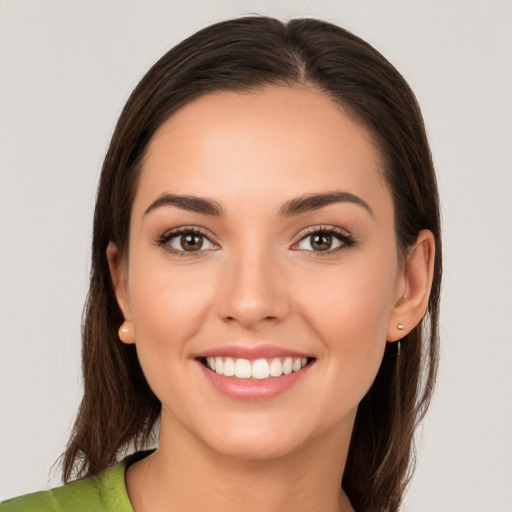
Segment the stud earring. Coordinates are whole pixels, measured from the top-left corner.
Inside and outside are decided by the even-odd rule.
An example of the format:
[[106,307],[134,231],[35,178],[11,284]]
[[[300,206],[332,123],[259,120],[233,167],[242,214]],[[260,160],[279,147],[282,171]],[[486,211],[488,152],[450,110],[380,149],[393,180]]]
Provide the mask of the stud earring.
[[121,341],[125,343],[134,343],[133,323],[131,321],[125,320],[118,330],[118,334]]
[[[397,343],[397,357],[400,356],[400,351],[401,347],[400,340],[398,340]],[[397,329],[400,331],[404,330],[405,326],[401,323],[397,323]]]

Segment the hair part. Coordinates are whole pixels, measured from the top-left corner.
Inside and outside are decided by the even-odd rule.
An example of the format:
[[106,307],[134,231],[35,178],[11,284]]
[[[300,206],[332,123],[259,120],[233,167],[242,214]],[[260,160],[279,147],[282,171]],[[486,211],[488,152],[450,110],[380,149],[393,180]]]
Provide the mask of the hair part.
[[171,49],[144,76],[130,97],[118,121],[101,173],[94,218],[90,287],[84,313],[82,362],[84,393],[69,443],[63,457],[63,480],[94,475],[116,462],[128,451],[144,448],[151,439],[162,407],[142,373],[134,345],[125,345],[118,340],[117,330],[124,320],[114,293],[106,252],[109,242],[116,243],[122,255],[127,255],[131,210],[144,157],[154,133],[177,110],[194,99],[214,91],[249,91],[274,85],[312,87],[325,93],[368,130],[381,155],[384,174],[394,200],[396,236],[400,255],[406,255],[421,229],[431,230],[436,242],[434,277],[425,320],[404,337],[398,358],[396,344],[387,343],[383,360],[375,381],[359,405],[342,484],[354,507],[360,511],[398,511],[414,462],[414,430],[428,407],[435,380],[438,356],[438,328],[441,273],[441,244],[438,194],[433,165],[420,109],[408,84],[393,66],[368,43],[340,27],[316,19],[293,19],[285,23],[273,18],[250,16],[218,23],[203,29]]

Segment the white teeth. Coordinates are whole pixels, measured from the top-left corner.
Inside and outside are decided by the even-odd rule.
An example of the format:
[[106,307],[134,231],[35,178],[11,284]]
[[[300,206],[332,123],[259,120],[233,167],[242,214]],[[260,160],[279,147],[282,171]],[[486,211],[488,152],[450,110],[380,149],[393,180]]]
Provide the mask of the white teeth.
[[233,359],[231,358],[226,358],[224,362],[224,370],[223,374],[226,376],[234,376],[235,374],[235,363]]
[[243,379],[247,379],[251,378],[260,380],[272,377],[278,377],[284,374],[285,375],[298,371],[304,367],[308,362],[307,358],[295,358],[287,357],[283,359],[278,358],[268,359],[261,358],[253,361],[228,357],[209,357],[205,359],[207,367],[221,375]]
[[238,378],[250,378],[252,373],[252,370],[250,361],[245,359],[237,359],[235,365],[235,376]]
[[269,369],[269,372],[271,376],[276,377],[281,376],[283,372],[283,366],[281,362],[278,358],[276,358],[271,361]]
[[268,378],[270,374],[268,362],[264,359],[257,359],[252,364],[252,369],[251,374],[253,378],[258,379],[263,379]]

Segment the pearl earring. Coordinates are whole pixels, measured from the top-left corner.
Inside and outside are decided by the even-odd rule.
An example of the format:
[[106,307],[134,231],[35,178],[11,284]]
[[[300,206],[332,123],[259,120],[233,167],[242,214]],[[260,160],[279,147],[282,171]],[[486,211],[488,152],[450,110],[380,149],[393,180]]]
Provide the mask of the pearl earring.
[[121,341],[125,343],[134,343],[134,339],[133,324],[131,321],[125,320],[118,330],[118,335]]

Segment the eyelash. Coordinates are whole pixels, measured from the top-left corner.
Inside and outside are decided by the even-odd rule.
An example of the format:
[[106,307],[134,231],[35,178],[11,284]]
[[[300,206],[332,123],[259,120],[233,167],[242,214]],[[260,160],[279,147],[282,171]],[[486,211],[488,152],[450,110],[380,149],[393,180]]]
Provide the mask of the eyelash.
[[357,242],[351,234],[345,230],[334,226],[318,226],[309,228],[301,234],[299,240],[292,246],[292,250],[295,247],[301,242],[314,235],[327,235],[337,239],[341,244],[340,246],[333,249],[329,249],[324,251],[319,251],[296,249],[295,250],[307,252],[309,257],[322,257],[332,255],[348,248],[355,246]]
[[186,226],[178,228],[166,232],[159,237],[156,242],[157,245],[167,252],[182,257],[200,257],[206,250],[190,251],[184,251],[173,248],[169,242],[174,238],[185,235],[197,235],[202,237],[212,244],[218,247],[220,245],[211,239],[214,238],[208,233],[200,228],[193,226]]
[[[315,257],[320,257],[332,255],[346,249],[354,246],[357,242],[351,234],[340,228],[332,226],[319,226],[309,228],[301,234],[299,240],[292,245],[291,249],[308,253],[308,256]],[[204,237],[209,243],[219,247],[219,244],[213,240],[211,235],[200,228],[193,226],[185,226],[165,232],[156,241],[156,245],[160,247],[167,252],[182,257],[197,257],[202,256],[204,252],[211,249],[192,251],[179,250],[172,247],[169,242],[176,237],[189,234]],[[335,238],[342,244],[338,247],[322,251],[307,250],[296,248],[300,243],[313,235],[327,235]]]

